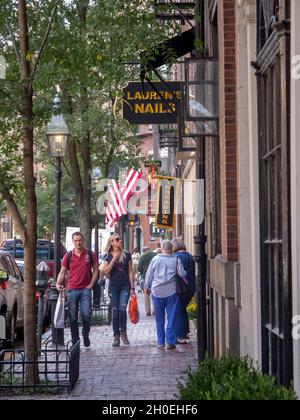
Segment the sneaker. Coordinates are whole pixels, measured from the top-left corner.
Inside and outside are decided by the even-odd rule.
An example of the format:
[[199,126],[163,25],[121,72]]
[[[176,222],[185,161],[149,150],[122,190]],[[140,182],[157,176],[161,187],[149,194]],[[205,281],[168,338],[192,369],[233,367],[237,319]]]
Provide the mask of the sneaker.
[[185,338],[183,339],[178,338],[177,340],[177,344],[186,345],[187,343],[186,339]]
[[162,345],[158,344],[157,347],[159,349],[164,349],[165,348],[165,344],[160,344]]
[[128,339],[127,334],[126,332],[121,332],[121,337],[120,337],[122,342],[123,342],[124,345],[130,345],[130,343]]
[[168,344],[167,345],[167,349],[172,350],[172,349],[176,349],[176,345]]
[[112,347],[119,347],[120,345],[120,336],[114,336],[113,340]]
[[84,337],[84,346],[85,348],[89,348],[90,346],[90,341],[89,337]]

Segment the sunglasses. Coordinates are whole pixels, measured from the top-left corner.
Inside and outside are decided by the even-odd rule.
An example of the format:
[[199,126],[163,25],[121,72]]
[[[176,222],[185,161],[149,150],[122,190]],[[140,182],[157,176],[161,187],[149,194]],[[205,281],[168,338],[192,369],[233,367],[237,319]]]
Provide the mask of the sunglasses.
[[115,238],[116,241],[120,241],[122,239],[120,238]]

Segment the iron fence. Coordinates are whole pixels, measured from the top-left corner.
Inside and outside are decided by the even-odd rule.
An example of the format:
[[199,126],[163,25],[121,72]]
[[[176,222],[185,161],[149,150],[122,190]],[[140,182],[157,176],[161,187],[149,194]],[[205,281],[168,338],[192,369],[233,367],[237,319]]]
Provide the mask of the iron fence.
[[[32,361],[27,360],[24,350],[8,349],[1,350],[0,361],[0,393],[8,392],[17,393],[34,393],[45,392],[58,393],[64,390],[71,391],[75,385],[79,377],[80,355],[80,344],[79,340],[74,346],[70,341],[65,348],[53,347],[54,343],[51,341],[47,341],[44,348],[37,351]],[[30,370],[34,379],[33,383],[28,383],[27,378],[28,369]]]

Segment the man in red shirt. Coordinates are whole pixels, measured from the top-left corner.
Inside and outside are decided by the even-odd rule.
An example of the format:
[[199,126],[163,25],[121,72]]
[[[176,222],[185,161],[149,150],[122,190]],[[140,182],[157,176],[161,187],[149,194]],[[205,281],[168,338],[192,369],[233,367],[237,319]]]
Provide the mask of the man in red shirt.
[[[97,257],[95,253],[89,251],[85,248],[83,235],[79,232],[75,232],[72,236],[74,247],[71,255],[65,254],[62,263],[62,267],[57,279],[56,287],[59,291],[64,290],[67,271],[69,271],[68,279],[67,292],[68,309],[70,321],[71,337],[74,345],[79,339],[78,316],[78,309],[80,304],[81,315],[83,324],[82,333],[85,347],[89,349],[90,345],[89,335],[90,329],[91,305],[91,296],[93,287],[98,278],[99,273]],[[92,262],[90,255],[92,255]]]

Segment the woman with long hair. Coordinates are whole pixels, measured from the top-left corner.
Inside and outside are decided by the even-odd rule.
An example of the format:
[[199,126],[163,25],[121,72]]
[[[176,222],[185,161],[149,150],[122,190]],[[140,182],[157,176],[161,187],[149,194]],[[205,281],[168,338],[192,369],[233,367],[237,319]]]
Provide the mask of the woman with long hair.
[[114,338],[112,346],[116,347],[120,346],[120,340],[126,345],[130,345],[127,335],[127,307],[130,295],[135,295],[131,255],[123,250],[120,236],[115,233],[109,237],[105,250],[106,254],[101,266],[101,272],[110,277],[108,294],[109,292],[112,308],[112,322]]

